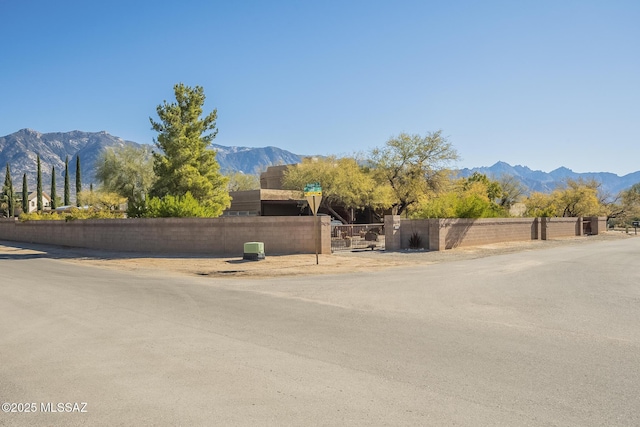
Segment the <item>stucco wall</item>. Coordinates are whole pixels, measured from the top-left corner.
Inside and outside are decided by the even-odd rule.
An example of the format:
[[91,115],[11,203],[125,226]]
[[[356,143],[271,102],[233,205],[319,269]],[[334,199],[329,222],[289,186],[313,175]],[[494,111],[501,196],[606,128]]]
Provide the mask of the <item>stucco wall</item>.
[[266,254],[314,253],[314,226],[319,223],[319,253],[330,253],[330,225],[328,217],[242,217],[233,218],[168,218],[146,219],[55,221],[30,221],[26,222],[0,221],[0,240],[4,240],[121,251],[168,253],[191,253],[217,255],[241,256],[243,252],[243,243],[251,241],[259,241],[264,242]]

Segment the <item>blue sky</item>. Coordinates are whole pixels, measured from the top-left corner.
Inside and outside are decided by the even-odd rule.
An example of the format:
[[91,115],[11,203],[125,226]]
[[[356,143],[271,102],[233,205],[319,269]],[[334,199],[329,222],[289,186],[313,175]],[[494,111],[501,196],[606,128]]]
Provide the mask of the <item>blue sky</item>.
[[347,154],[368,151],[401,132],[423,134],[441,129],[461,155],[458,167],[488,166],[499,160],[546,171],[565,165],[577,172],[608,171],[623,175],[640,169],[640,4],[636,1],[340,1],[132,1],[0,0],[0,136],[25,128],[46,132],[78,130],[106,132],[141,143],[151,143],[155,135],[148,122],[158,104],[173,100],[173,84],[202,85],[207,96],[206,111],[217,108],[219,133],[214,142],[222,145],[275,146],[301,154]]

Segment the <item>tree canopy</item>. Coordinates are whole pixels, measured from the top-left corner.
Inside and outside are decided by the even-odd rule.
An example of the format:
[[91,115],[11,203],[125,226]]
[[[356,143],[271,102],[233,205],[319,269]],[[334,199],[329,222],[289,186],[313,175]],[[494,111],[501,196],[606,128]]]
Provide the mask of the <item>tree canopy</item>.
[[258,175],[254,174],[247,174],[240,172],[234,172],[226,176],[229,178],[228,187],[228,191],[242,191],[255,190],[260,189],[260,180]]
[[373,173],[368,169],[360,166],[356,159],[347,157],[341,159],[331,156],[324,158],[305,158],[301,163],[288,168],[283,179],[283,188],[297,190],[303,190],[306,184],[317,182],[321,184],[323,196],[321,206],[328,210],[335,217],[347,222],[352,218],[345,218],[332,208],[338,206],[348,209],[361,209],[368,207],[375,209],[391,206],[392,195],[389,185],[380,185],[375,181]]
[[154,183],[156,178],[153,169],[153,161],[151,149],[145,146],[137,147],[127,145],[120,147],[116,147],[105,149],[100,155],[96,163],[96,176],[102,183],[103,190],[116,193],[123,197],[130,199],[134,198],[139,195],[143,195],[148,193]]
[[25,172],[23,175],[22,197],[22,205],[21,205],[23,214],[24,213],[28,213],[29,212],[28,199],[28,193],[27,175]]
[[76,204],[79,208],[81,206],[80,199],[80,194],[82,191],[82,185],[81,172],[80,159],[79,155],[76,155],[76,174],[75,178],[76,182]]
[[549,194],[534,192],[525,200],[526,210],[525,215],[533,217],[568,217],[591,216],[599,215],[603,214],[604,208],[598,196],[600,185],[598,182],[591,180],[578,180],[568,179],[564,185],[558,187]]
[[153,153],[154,163],[154,171],[158,180],[152,185],[151,196],[162,197],[167,196],[184,197],[188,191],[194,199],[212,209],[214,216],[220,215],[224,209],[231,205],[227,189],[228,178],[221,174],[215,151],[208,149],[217,132],[216,124],[217,114],[216,109],[202,118],[205,97],[203,88],[199,86],[192,88],[181,83],[174,86],[176,102],[172,103],[165,101],[156,110],[161,121],[157,122],[150,118],[152,129],[159,133],[154,142],[159,151]]
[[36,191],[37,199],[37,208],[38,212],[43,212],[43,193],[42,182],[41,163],[39,153],[37,156],[37,179],[36,177],[37,185]]
[[6,168],[5,179],[3,187],[3,198],[6,205],[7,217],[12,218],[15,216],[15,198],[9,164],[7,162]]
[[416,134],[412,135],[403,133],[388,140],[384,147],[372,150],[370,154],[370,165],[376,172],[379,182],[390,186],[393,194],[392,209],[394,214],[400,215],[409,207],[418,202],[423,195],[432,193],[438,190],[443,182],[448,181],[447,167],[458,158],[457,152],[441,131],[429,133],[424,137]]
[[52,210],[54,210],[58,207],[57,204],[56,180],[56,175],[55,166],[52,166],[51,179],[51,189],[50,194],[51,200],[51,204],[50,206]]
[[484,218],[509,216],[508,211],[497,203],[503,191],[498,182],[490,179],[485,175],[477,172],[467,178],[461,178],[453,181],[446,185],[436,194],[430,197],[423,197],[412,216],[416,218]]
[[614,222],[620,225],[629,225],[631,222],[640,220],[640,183],[637,183],[626,190],[620,192],[615,199],[605,204],[605,207],[608,219],[614,219]]
[[498,204],[507,210],[508,210],[516,203],[520,201],[527,190],[525,186],[519,179],[512,175],[505,174],[498,177],[497,183],[500,185],[501,193],[499,197]]
[[69,160],[68,156],[66,156],[65,163],[64,184],[64,200],[63,202],[65,206],[70,206],[70,186],[69,165],[68,167]]

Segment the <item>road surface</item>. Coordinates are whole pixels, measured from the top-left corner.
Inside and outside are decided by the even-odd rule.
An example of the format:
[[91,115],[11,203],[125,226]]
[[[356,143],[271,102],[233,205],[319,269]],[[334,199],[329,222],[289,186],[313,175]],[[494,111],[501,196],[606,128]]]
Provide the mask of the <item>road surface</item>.
[[185,425],[339,425],[574,426],[640,426],[640,239],[628,239],[521,252],[491,257],[367,273],[250,280],[123,272],[86,266],[36,255],[0,255],[0,403],[12,412],[0,412],[0,426],[99,425]]

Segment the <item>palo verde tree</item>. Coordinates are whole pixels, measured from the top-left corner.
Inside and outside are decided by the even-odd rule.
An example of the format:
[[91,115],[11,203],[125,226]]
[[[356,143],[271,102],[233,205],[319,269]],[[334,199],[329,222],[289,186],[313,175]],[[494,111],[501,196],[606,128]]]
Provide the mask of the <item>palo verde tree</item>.
[[497,203],[501,193],[500,185],[496,181],[489,179],[485,174],[476,173],[467,178],[462,178],[452,181],[434,196],[423,198],[412,213],[412,217],[417,218],[488,218],[509,216],[502,206]]
[[70,188],[69,167],[69,159],[66,155],[65,164],[64,186],[64,205],[66,206],[70,206]]
[[217,112],[216,108],[205,117],[201,117],[205,100],[204,89],[199,86],[192,88],[181,83],[174,85],[175,103],[163,102],[156,110],[161,121],[157,122],[150,118],[152,129],[159,133],[154,142],[159,151],[153,153],[154,161],[154,169],[157,179],[151,190],[151,196],[162,198],[167,195],[182,197],[189,193],[200,203],[208,207],[213,216],[219,216],[230,204],[230,198],[227,190],[228,178],[221,174],[215,151],[208,149],[217,132],[216,126]]
[[627,225],[633,221],[640,220],[640,183],[637,183],[627,190],[621,192],[620,198],[622,207],[620,217],[623,223]]
[[557,216],[572,217],[599,215],[603,209],[598,194],[601,184],[594,180],[587,180],[579,179],[577,180],[567,179],[566,183],[552,192],[554,198],[558,207]]
[[448,182],[446,167],[451,163],[459,158],[457,152],[440,130],[430,133],[423,137],[417,134],[411,135],[404,133],[388,140],[383,148],[376,148],[371,152],[369,161],[371,166],[376,172],[381,184],[390,185],[394,199],[392,206],[393,213],[400,216],[407,208],[416,203],[425,195],[437,191],[443,182]]
[[42,182],[41,163],[39,155],[37,155],[37,188],[36,192],[37,202],[37,211],[42,213],[43,209],[43,195]]
[[474,172],[470,177],[464,178],[460,181],[462,185],[463,190],[467,190],[471,188],[478,183],[484,186],[487,196],[488,200],[494,202],[500,197],[502,193],[502,189],[500,184],[496,181],[491,179],[484,174],[478,172]]
[[530,194],[524,202],[526,207],[525,215],[531,217],[541,216],[552,217],[568,217],[591,216],[601,215],[606,209],[601,202],[598,194],[601,184],[593,180],[571,179],[567,179],[567,181],[554,190],[549,194],[538,193],[536,192]]
[[[288,167],[283,178],[283,187],[292,190],[303,190],[306,184],[317,182],[321,184],[323,196],[320,206],[330,212],[332,216],[345,223],[353,221],[352,215],[353,210],[360,210],[368,207],[374,210],[389,207],[392,199],[391,190],[388,185],[379,185],[375,180],[372,172],[367,168],[360,166],[355,158],[338,158],[331,156],[326,158],[306,158],[300,163]],[[344,208],[346,213],[341,214],[333,208],[338,207]]]
[[28,190],[27,177],[26,173],[23,174],[22,189],[22,212],[24,213],[28,213],[29,211],[28,196]]
[[57,200],[56,185],[55,166],[52,166],[51,179],[51,189],[50,193],[51,201],[51,209],[54,210],[57,208]]
[[79,196],[82,190],[81,172],[80,159],[79,155],[77,155],[76,158],[76,174],[75,178],[76,184],[76,206],[80,207],[81,205],[80,198]]

